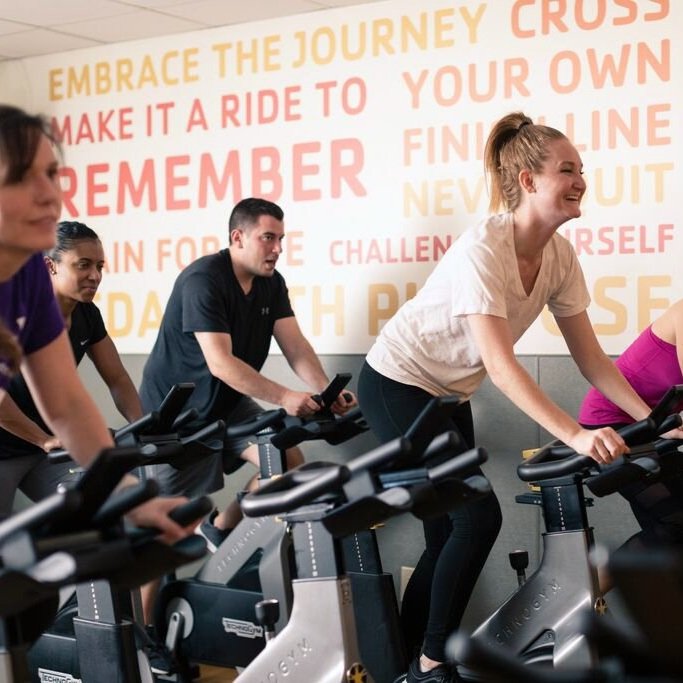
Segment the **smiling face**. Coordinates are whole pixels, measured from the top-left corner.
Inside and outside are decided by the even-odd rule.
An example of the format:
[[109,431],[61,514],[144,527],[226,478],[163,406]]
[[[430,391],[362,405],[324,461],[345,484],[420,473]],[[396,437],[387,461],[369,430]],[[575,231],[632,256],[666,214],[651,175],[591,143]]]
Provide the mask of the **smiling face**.
[[530,174],[529,196],[533,201],[534,209],[541,214],[544,220],[556,226],[581,215],[580,202],[586,190],[586,184],[582,174],[583,167],[579,154],[569,140],[560,138],[549,142],[547,149],[548,153],[540,172]]
[[46,261],[52,277],[53,288],[57,297],[68,299],[75,302],[88,303],[92,302],[102,278],[102,272],[104,265],[104,251],[100,241],[93,239],[84,239],[76,242],[73,248],[60,253],[58,262],[46,257]]
[[0,159],[0,256],[21,262],[34,253],[49,249],[54,245],[57,223],[61,210],[61,194],[58,175],[58,162],[51,143],[47,137],[41,134],[35,155],[30,166],[17,181],[8,181],[7,177],[9,170],[6,162]]
[[277,261],[283,250],[282,242],[284,238],[284,223],[269,215],[261,215],[253,226],[245,228],[235,228],[231,233],[231,244],[230,251],[233,264],[240,280],[244,277],[249,278],[256,276],[271,277],[274,273]]

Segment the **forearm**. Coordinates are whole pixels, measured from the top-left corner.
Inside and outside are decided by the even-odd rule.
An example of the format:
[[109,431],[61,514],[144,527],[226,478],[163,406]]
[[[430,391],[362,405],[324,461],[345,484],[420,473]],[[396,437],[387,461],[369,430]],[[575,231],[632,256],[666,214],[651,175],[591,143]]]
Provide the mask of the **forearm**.
[[309,347],[309,352],[304,351],[291,359],[287,359],[290,366],[297,376],[311,388],[317,392],[322,390],[330,382],[319,359],[311,347]]
[[4,399],[0,403],[0,427],[20,438],[44,450],[47,443],[54,439],[53,435],[49,434],[20,410],[10,395],[6,395]]
[[77,373],[72,353],[64,332],[59,337],[48,345],[26,357],[22,366],[22,371],[43,420],[80,465],[87,466],[102,448],[113,445],[112,438],[104,421],[93,401],[85,389]]
[[591,384],[610,400],[636,420],[644,419],[650,412],[650,408],[638,395],[611,360],[603,353],[600,357],[595,357],[589,367],[581,369],[583,375]]
[[58,437],[66,450],[70,453],[72,458],[82,466],[88,466],[91,462],[102,449],[113,446],[113,440],[105,422],[87,393],[83,392],[83,396],[71,396],[65,401],[66,411],[57,410],[43,416],[47,424]]
[[125,374],[109,387],[112,398],[116,407],[120,414],[126,418],[129,423],[142,417],[143,412],[139,396],[129,376]]
[[267,378],[243,361],[235,357],[231,357],[222,359],[217,363],[210,366],[210,370],[213,375],[238,392],[255,399],[262,400],[275,405],[282,405],[288,391],[286,387]]
[[517,361],[513,359],[501,368],[489,368],[489,374],[495,386],[521,410],[533,420],[558,439],[568,443],[582,429],[571,416],[552,401]]

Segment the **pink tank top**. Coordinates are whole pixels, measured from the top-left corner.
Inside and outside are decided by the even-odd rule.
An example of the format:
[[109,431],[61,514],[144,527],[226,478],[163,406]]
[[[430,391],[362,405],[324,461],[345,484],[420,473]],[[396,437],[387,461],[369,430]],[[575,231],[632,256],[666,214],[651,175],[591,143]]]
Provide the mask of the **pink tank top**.
[[[615,364],[640,397],[652,408],[672,385],[683,383],[683,377],[677,355],[676,346],[659,339],[648,326],[639,336],[623,353],[616,361]],[[594,388],[590,388],[579,410],[578,423],[586,425],[599,425],[634,422],[633,418],[623,411]]]

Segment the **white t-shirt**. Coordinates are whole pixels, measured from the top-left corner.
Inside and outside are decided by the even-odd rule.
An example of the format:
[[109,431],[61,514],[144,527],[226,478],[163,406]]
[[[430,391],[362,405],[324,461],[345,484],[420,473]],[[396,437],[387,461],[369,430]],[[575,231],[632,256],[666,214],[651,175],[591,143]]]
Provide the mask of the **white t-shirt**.
[[479,351],[472,335],[467,316],[471,314],[487,314],[507,319],[515,343],[539,315],[546,304],[553,315],[563,317],[576,315],[588,307],[590,298],[576,254],[568,241],[556,233],[544,248],[541,265],[532,293],[527,295],[522,285],[514,247],[512,214],[506,213],[489,217],[473,228],[466,231],[447,251],[416,296],[404,304],[384,327],[367,356],[368,364],[382,375],[399,382],[420,387],[432,395],[458,395],[468,399],[481,383],[486,373]]

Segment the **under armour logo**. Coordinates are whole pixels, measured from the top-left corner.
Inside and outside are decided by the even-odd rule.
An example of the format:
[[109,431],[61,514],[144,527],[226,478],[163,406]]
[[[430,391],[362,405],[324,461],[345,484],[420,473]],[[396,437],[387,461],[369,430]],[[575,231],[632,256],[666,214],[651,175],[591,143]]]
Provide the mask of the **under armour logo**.
[[269,314],[269,307],[262,307],[261,310],[261,315],[265,315],[264,316]]

